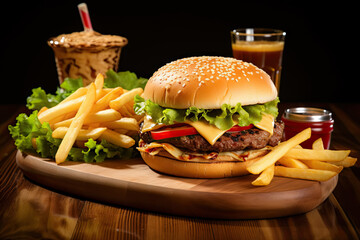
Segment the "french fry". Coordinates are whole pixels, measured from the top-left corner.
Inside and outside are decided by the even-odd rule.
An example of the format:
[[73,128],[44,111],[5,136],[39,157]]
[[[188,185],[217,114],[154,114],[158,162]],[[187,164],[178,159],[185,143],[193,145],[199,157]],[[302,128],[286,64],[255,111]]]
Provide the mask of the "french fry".
[[252,183],[252,185],[257,186],[264,186],[269,185],[273,178],[274,174],[274,164],[264,170]]
[[[94,140],[98,139],[101,135],[106,129],[105,127],[95,128],[86,130],[84,129],[80,129],[79,133],[76,138],[77,141],[86,141],[91,138]],[[68,130],[68,127],[59,127],[54,130],[52,134],[52,137],[55,138],[63,139],[65,135]]]
[[129,148],[135,144],[135,140],[132,138],[126,135],[118,133],[109,129],[108,129],[104,131],[100,137],[100,139],[103,139],[111,143],[121,147],[128,148]]
[[62,120],[64,121],[59,121],[53,124],[53,128],[56,129],[62,127],[69,127],[71,124],[74,118],[69,118],[71,119]]
[[80,88],[79,88],[73,93],[63,100],[62,101],[61,103],[64,103],[68,101],[73,100],[80,97],[84,96],[87,92],[87,88],[82,87]]
[[122,116],[127,117],[131,117],[132,115],[127,109],[125,106],[123,106],[120,108],[116,110],[119,111]]
[[119,110],[124,105],[128,102],[133,100],[135,96],[139,94],[139,95],[143,93],[143,89],[141,88],[136,88],[124,93],[117,98],[111,101],[110,102],[109,104],[110,108],[117,110]]
[[267,168],[272,165],[287,153],[290,149],[304,141],[310,138],[311,134],[311,128],[307,128],[290,139],[281,143],[273,148],[268,154],[261,158],[260,159],[249,166],[247,168],[248,171],[253,174],[258,174],[260,173]]
[[[332,171],[339,173],[342,171],[343,167],[341,166],[337,166],[333,164],[321,161],[313,160],[309,160],[307,161],[303,161],[307,166],[313,169],[325,170]],[[319,138],[313,142],[312,147],[313,150],[324,150],[324,148],[322,138]]]
[[[67,114],[62,115],[50,120],[49,123],[51,128],[53,129],[55,128],[54,125],[60,122],[68,120],[69,118],[73,118],[76,115],[77,111],[72,111],[74,112],[65,113]],[[70,125],[69,123],[68,127]]]
[[44,106],[44,107],[41,108],[38,112],[38,116],[43,112],[47,110],[48,110],[48,108]]
[[36,138],[32,138],[31,141],[32,147],[35,149],[37,149]]
[[95,79],[94,82],[96,89],[97,90],[102,90],[103,88],[104,81],[104,77],[100,72]]
[[89,123],[83,126],[83,127],[87,129],[97,128],[101,127],[100,124],[101,123]]
[[75,117],[75,116],[77,112],[78,111],[75,111],[65,114],[63,119],[65,120],[68,119]]
[[97,101],[92,110],[92,112],[99,112],[97,111],[103,110],[109,107],[109,102],[120,96],[125,91],[120,87],[118,87],[113,89],[107,93],[101,98],[98,100]]
[[90,111],[95,101],[96,95],[96,91],[95,84],[91,83],[84,100],[81,104],[79,109],[76,115],[64,137],[56,153],[55,158],[56,163],[59,164],[65,161],[67,157],[69,152],[72,147],[81,128],[86,117]]
[[333,164],[325,162],[312,160],[308,160],[310,161],[304,161],[306,165],[312,169],[316,169],[323,170],[333,171],[337,173],[340,173],[342,171],[343,167],[344,166],[337,166]]
[[137,131],[139,130],[139,126],[137,120],[133,118],[130,118],[124,117],[118,120],[109,122],[104,122],[100,125],[111,129],[120,129],[133,130]]
[[137,116],[135,112],[133,107],[135,103],[134,100],[132,100],[128,102],[125,106],[130,113],[134,116]]
[[[350,157],[349,156],[347,157],[343,160],[334,162],[331,162],[332,165],[347,167],[351,167],[356,163],[357,159],[358,158]],[[314,149],[319,149],[316,144],[315,146],[313,143],[313,150]],[[320,142],[321,139],[321,143],[322,144],[322,142],[321,138],[320,138],[314,142],[314,143],[319,141]],[[317,143],[319,144],[321,144],[319,143]],[[323,148],[323,145],[322,146]]]
[[105,110],[100,111],[90,114],[88,116],[84,123],[86,124],[89,123],[99,123],[104,122],[113,121],[117,120],[121,118],[121,114],[117,111],[112,109],[107,109]]
[[[121,114],[117,111],[112,109],[108,109],[93,113],[89,113],[83,124],[85,125],[89,124],[106,122],[110,121],[114,121],[119,119],[121,118]],[[74,118],[72,118],[54,124],[54,128],[63,127],[69,127]]]
[[118,133],[130,136],[131,135],[127,133],[129,133],[129,130],[123,129],[114,129],[112,130]]
[[[344,160],[333,162],[335,161],[329,162],[333,165],[337,166],[350,167],[354,165],[356,163],[357,159],[357,158],[350,157],[346,157]],[[315,141],[314,141],[313,145],[313,149],[324,149],[322,139],[320,138]]]
[[71,112],[76,111],[77,111],[85,99],[85,96],[81,96],[81,97],[71,100],[64,102],[65,103],[62,102],[55,106],[44,111],[40,114],[38,116],[39,120],[41,123],[46,122],[51,122],[51,120],[55,119],[58,117]]
[[286,154],[286,156],[301,160],[311,160],[326,161],[330,162],[343,160],[350,154],[350,150],[323,150],[303,149],[290,149]]
[[97,101],[103,97],[103,96],[107,94],[107,91],[104,91],[103,87],[104,83],[104,76],[100,73],[99,73],[94,81],[94,82],[96,89],[96,101]]
[[314,141],[312,145],[312,149],[317,150],[323,150],[324,148],[322,138],[318,138],[318,139]]
[[351,157],[347,157],[343,160],[335,162],[331,162],[331,164],[339,166],[347,167],[351,167],[354,166],[357,160],[357,158]]
[[58,116],[57,117],[52,119],[48,121],[47,121],[50,125],[50,126],[53,130],[53,126],[55,123],[63,121],[68,113],[66,113],[66,114]]
[[284,166],[286,167],[299,168],[304,168],[304,169],[308,168],[308,166],[302,162],[296,159],[285,156],[284,156],[278,160],[278,164],[279,163]]
[[114,88],[103,88],[102,91],[103,91],[105,95],[112,91]]
[[290,168],[281,166],[275,166],[275,168],[274,175],[284,177],[301,179],[319,181],[326,181],[338,174],[337,172],[325,170],[311,169]]

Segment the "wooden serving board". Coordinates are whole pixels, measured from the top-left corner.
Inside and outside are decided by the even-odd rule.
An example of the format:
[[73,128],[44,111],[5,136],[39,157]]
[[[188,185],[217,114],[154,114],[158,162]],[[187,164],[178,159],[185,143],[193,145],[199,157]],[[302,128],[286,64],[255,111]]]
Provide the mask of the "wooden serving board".
[[62,192],[69,193],[87,199],[149,211],[185,216],[224,219],[250,219],[269,218],[286,216],[308,212],[318,206],[331,194],[337,183],[337,176],[325,182],[309,181],[278,177],[274,177],[270,185],[263,187],[255,187],[250,184],[257,177],[253,175],[232,178],[214,179],[196,179],[176,177],[160,174],[150,169],[141,159],[121,160],[108,160],[102,163],[91,164],[87,163],[69,162],[59,165],[52,160],[24,154],[18,151],[16,158],[17,163],[27,177],[40,184]]

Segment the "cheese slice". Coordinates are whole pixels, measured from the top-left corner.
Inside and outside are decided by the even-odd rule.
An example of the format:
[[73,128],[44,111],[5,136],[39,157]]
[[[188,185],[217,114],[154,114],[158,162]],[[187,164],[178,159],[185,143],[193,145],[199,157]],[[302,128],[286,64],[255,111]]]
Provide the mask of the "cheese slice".
[[150,115],[145,115],[142,128],[142,132],[145,132],[158,129],[164,126],[164,124],[159,123],[155,123],[152,119]]
[[272,135],[273,135],[274,123],[274,118],[271,114],[263,113],[262,114],[262,118],[260,122],[253,125],[256,126],[258,128],[268,132]]
[[212,145],[228,130],[221,130],[214,126],[204,121],[198,121],[194,122],[190,121],[186,121],[184,122],[195,128],[201,136],[202,136]]

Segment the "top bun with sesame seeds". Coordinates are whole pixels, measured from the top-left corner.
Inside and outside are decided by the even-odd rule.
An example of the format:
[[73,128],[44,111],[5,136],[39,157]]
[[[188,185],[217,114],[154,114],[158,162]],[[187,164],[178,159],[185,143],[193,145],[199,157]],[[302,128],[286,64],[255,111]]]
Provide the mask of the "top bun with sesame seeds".
[[203,57],[192,57],[180,59],[169,63],[159,69],[149,80],[144,90],[143,99],[149,99],[153,102],[165,107],[180,109],[185,109],[193,106],[198,108],[209,109],[220,109],[223,104],[230,104],[232,107],[239,103],[243,106],[265,103],[274,100],[277,96],[277,91],[269,75],[261,69],[250,63],[226,57],[222,57],[202,56]]

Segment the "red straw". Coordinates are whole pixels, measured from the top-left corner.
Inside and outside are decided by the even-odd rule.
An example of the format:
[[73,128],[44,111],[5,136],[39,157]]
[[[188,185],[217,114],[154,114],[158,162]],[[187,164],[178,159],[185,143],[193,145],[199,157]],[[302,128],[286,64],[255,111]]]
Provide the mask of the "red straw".
[[93,30],[91,22],[90,17],[86,3],[80,3],[82,4],[78,4],[78,7],[82,22],[83,23],[84,31],[91,31]]

